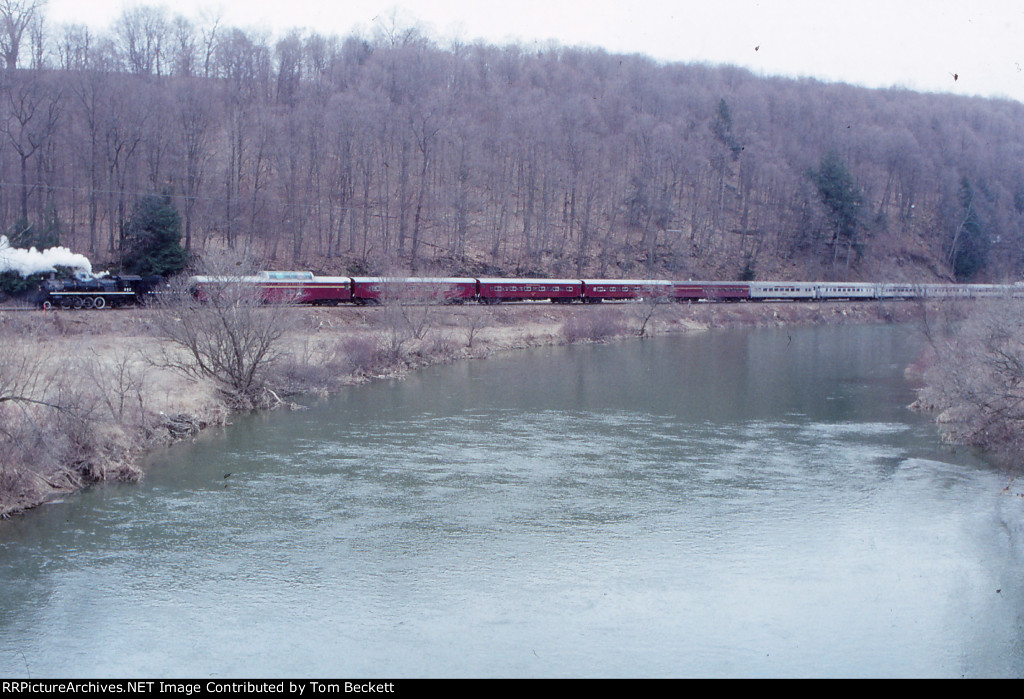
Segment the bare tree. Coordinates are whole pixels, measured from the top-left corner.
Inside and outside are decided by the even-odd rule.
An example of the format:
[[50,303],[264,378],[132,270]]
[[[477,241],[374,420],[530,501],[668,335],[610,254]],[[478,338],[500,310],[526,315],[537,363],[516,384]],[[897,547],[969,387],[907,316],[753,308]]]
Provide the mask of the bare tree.
[[125,10],[117,24],[116,30],[123,55],[131,72],[137,75],[150,76],[148,75],[162,76],[166,72],[165,65],[168,60],[166,53],[170,53],[171,29],[164,9],[144,6]]
[[211,100],[209,91],[195,81],[190,80],[184,89],[179,102],[178,123],[180,130],[181,162],[179,175],[180,187],[184,205],[185,249],[191,250],[196,227],[197,209],[208,159],[209,142],[213,119],[210,108]]
[[105,363],[103,357],[93,349],[91,357],[82,360],[79,375],[87,381],[95,391],[98,403],[102,405],[111,419],[122,425],[144,425],[146,421],[146,407],[145,396],[147,388],[146,363],[136,350],[115,350],[109,363]]
[[14,71],[17,67],[22,42],[26,32],[41,9],[46,4],[46,0],[0,0],[0,54],[3,58],[8,71]]
[[174,42],[174,48],[172,62],[174,75],[182,77],[193,77],[197,72],[197,64],[200,49],[195,28],[192,22],[180,15],[173,18],[171,22]]
[[50,363],[48,355],[34,347],[28,347],[22,339],[13,337],[10,331],[0,332],[0,404],[8,403],[38,405],[55,407],[50,397],[55,378],[52,371],[46,371]]
[[442,120],[436,116],[433,109],[430,109],[411,122],[411,129],[414,134],[416,144],[421,156],[420,180],[416,203],[413,225],[410,255],[410,267],[415,273],[417,266],[417,258],[421,241],[424,215],[424,206],[428,188],[428,169],[431,163],[433,143],[438,133],[443,127]]
[[670,286],[663,288],[654,285],[649,293],[644,293],[639,300],[631,309],[639,324],[637,331],[637,336],[642,338],[647,336],[647,329],[661,309],[674,302]]
[[0,126],[18,156],[21,187],[19,194],[21,220],[27,222],[29,198],[34,188],[28,179],[29,162],[52,137],[63,109],[63,99],[60,91],[37,75],[16,79],[5,87],[9,118]]
[[488,326],[493,321],[493,314],[481,307],[469,307],[464,313],[460,324],[464,330],[466,335],[466,344],[467,348],[472,348],[478,334],[480,330]]
[[1006,299],[1000,302],[980,303],[971,309],[967,318],[941,333],[931,329],[929,340],[935,352],[935,361],[925,374],[926,386],[922,391],[918,405],[935,409],[944,439],[951,442],[964,443],[988,449],[1019,449],[1024,446],[1024,320],[1024,304],[1018,299]]
[[33,329],[26,332],[9,322],[0,327],[0,519],[12,512],[36,505],[49,493],[103,480],[137,480],[141,474],[131,463],[130,455],[139,444],[140,433],[134,428],[140,425],[128,403],[132,397],[139,402],[138,418],[143,415],[140,367],[131,365],[132,359],[126,354],[116,359],[114,368],[95,361],[80,363],[51,351]]
[[393,359],[401,358],[410,342],[423,342],[437,326],[438,308],[451,300],[453,292],[453,283],[438,279],[407,280],[392,278],[382,278],[379,301],[384,329],[383,346]]
[[169,345],[155,362],[192,378],[211,380],[235,407],[245,408],[271,404],[279,400],[268,385],[270,368],[284,355],[284,340],[293,320],[286,301],[265,302],[255,284],[242,283],[242,276],[251,269],[241,257],[226,254],[218,257],[208,256],[202,266],[205,282],[201,299],[193,295],[189,279],[179,279],[159,305],[155,316],[157,332]]
[[71,398],[61,385],[59,363],[45,350],[41,351],[34,338],[15,332],[9,325],[0,329],[0,518],[6,517],[8,513],[37,503],[43,491],[59,486],[46,479],[67,453],[66,445],[71,432],[79,432]]

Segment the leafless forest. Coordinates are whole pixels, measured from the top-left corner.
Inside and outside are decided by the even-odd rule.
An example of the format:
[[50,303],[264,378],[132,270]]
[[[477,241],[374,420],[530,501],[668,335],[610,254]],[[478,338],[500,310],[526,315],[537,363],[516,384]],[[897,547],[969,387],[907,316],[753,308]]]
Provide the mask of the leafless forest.
[[[941,278],[1014,279],[1024,266],[1024,104],[758,76],[738,68],[656,63],[648,58],[572,48],[439,44],[415,28],[381,24],[368,36],[336,37],[302,31],[275,38],[151,8],[128,10],[108,33],[46,23],[45,7],[26,0],[2,0],[0,27],[0,226],[15,244],[45,246],[60,243],[100,261],[116,261],[133,206],[145,194],[170,192],[183,220],[184,245],[192,251],[237,247],[277,267],[340,273],[389,271],[719,278],[781,277],[912,280]],[[824,173],[841,181],[840,206],[825,192]],[[957,264],[969,248],[971,265]]]

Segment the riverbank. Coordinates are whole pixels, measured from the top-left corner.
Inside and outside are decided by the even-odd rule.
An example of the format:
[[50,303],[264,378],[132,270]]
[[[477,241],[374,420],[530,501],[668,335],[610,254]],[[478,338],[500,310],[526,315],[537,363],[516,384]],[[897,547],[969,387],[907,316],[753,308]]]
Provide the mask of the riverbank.
[[907,370],[923,385],[912,408],[934,416],[941,439],[952,445],[967,446],[981,450],[995,463],[1017,477],[1024,472],[1024,395],[1024,305],[1006,301],[981,301],[971,304],[940,307],[922,317],[921,327],[929,341],[920,360]]
[[[4,424],[0,472],[0,518],[6,518],[103,481],[136,481],[144,476],[138,465],[147,453],[173,442],[194,437],[201,429],[228,423],[235,409],[211,381],[193,380],[166,366],[166,342],[159,337],[152,309],[47,313],[0,310],[0,407]],[[595,306],[565,306],[535,303],[494,306],[427,306],[408,309],[400,318],[386,307],[287,308],[292,321],[281,343],[281,356],[266,379],[273,406],[287,406],[291,396],[332,393],[342,387],[378,379],[400,377],[425,365],[480,358],[525,348],[695,332],[721,327],[750,327],[911,321],[920,311],[918,304],[893,302],[873,303],[664,304],[612,303]]]

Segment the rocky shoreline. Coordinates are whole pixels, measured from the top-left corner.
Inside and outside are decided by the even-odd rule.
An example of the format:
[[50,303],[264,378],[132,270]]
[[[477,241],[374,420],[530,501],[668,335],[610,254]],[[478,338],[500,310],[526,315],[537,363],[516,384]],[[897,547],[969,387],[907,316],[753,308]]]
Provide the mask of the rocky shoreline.
[[[58,394],[71,397],[74,411],[0,404],[20,419],[31,409],[36,417],[18,443],[6,445],[11,454],[0,454],[0,519],[4,519],[104,481],[137,481],[144,476],[139,465],[151,451],[177,441],[194,438],[205,428],[227,424],[236,410],[210,382],[191,380],[156,361],[165,348],[154,327],[151,309],[47,313],[0,309],[0,343],[8,356],[21,356],[37,371],[36,382],[48,382]],[[602,342],[649,336],[697,332],[718,327],[763,327],[911,321],[921,312],[917,304],[894,302],[859,303],[671,304],[649,308],[639,303],[613,303],[587,307],[531,303],[496,306],[449,306],[424,309],[417,331],[398,336],[385,308],[289,308],[295,319],[268,382],[268,408],[291,405],[289,397],[314,394],[326,395],[348,386],[384,378],[401,377],[418,368],[434,364],[481,358],[521,349],[584,342]],[[29,437],[38,441],[37,447],[26,448]]]

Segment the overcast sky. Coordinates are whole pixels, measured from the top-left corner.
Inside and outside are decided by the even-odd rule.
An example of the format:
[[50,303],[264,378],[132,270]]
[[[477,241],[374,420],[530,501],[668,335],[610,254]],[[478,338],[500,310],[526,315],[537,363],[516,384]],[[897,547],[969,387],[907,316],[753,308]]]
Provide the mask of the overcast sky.
[[[323,34],[347,35],[354,32],[370,37],[376,24],[397,14],[400,25],[418,25],[442,45],[451,38],[500,44],[556,41],[561,45],[602,47],[610,52],[641,53],[662,61],[724,63],[742,66],[764,75],[808,76],[875,87],[899,86],[921,91],[1004,97],[1024,101],[1024,3],[1019,0],[859,0],[840,3],[829,0],[588,0],[270,0],[174,0],[176,11],[195,20],[202,12],[219,14],[223,24],[279,34],[290,28],[311,28]],[[53,26],[70,21],[104,29],[127,7],[137,4],[159,5],[164,3],[117,0],[49,0],[45,14]]]

